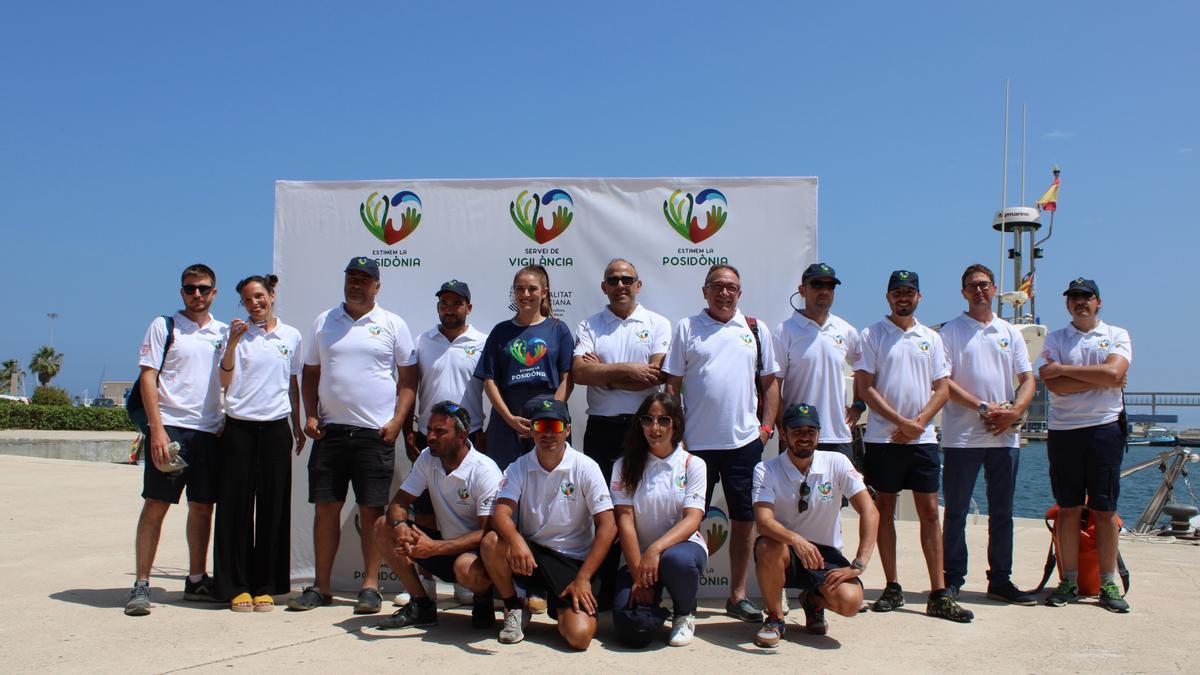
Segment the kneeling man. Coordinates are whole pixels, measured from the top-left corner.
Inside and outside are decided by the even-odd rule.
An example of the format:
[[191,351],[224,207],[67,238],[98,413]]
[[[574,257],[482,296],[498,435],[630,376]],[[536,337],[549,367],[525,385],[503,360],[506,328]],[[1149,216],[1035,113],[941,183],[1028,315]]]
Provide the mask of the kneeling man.
[[[470,416],[464,407],[451,401],[442,401],[432,406],[427,430],[428,446],[417,458],[409,475],[391,501],[384,516],[376,521],[374,533],[377,546],[412,598],[410,602],[377,625],[378,630],[437,625],[436,606],[420,582],[415,565],[449,583],[458,583],[474,591],[472,625],[481,628],[491,627],[495,618],[490,581],[478,552],[491,513],[502,476],[495,462],[472,447],[469,440]],[[426,489],[430,496],[438,529],[431,530],[410,521],[409,508]]]
[[492,529],[484,538],[481,548],[486,569],[505,605],[504,624],[498,640],[506,645],[522,641],[531,614],[518,598],[514,583],[518,583],[528,592],[541,591],[549,601],[549,615],[558,621],[558,631],[572,649],[586,650],[596,630],[597,598],[593,585],[597,571],[613,543],[617,533],[611,498],[598,463],[574,449],[565,441],[571,430],[567,404],[547,396],[533,398],[527,406],[535,448],[508,465],[499,491],[491,523]]
[[[808,632],[824,635],[827,631],[823,610],[827,608],[848,618],[857,614],[862,604],[863,588],[859,578],[874,551],[879,516],[861,477],[844,454],[831,451],[815,451],[821,427],[816,407],[798,403],[787,408],[783,419],[788,451],[756,466],[753,484],[753,504],[759,536],[755,546],[756,573],[767,607],[767,616],[754,641],[759,647],[777,647],[784,632],[782,613],[782,589],[800,589]],[[840,513],[843,495],[859,515],[859,542],[855,559],[849,562],[841,552],[842,543]]]

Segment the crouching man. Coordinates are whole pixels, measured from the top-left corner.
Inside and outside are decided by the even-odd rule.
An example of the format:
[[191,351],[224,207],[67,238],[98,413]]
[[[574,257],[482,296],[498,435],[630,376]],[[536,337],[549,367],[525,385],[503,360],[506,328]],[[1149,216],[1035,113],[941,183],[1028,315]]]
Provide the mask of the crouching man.
[[[784,633],[781,596],[784,588],[799,589],[808,632],[823,635],[828,631],[823,612],[827,608],[847,618],[856,615],[862,605],[863,589],[859,578],[875,549],[878,513],[860,475],[844,455],[830,451],[816,451],[820,426],[816,407],[798,403],[785,410],[784,422],[788,451],[756,466],[753,483],[753,503],[759,536],[755,545],[756,574],[767,606],[767,616],[755,639],[756,646],[771,648],[778,645]],[[855,559],[849,562],[841,552],[842,543],[840,513],[843,495],[859,515],[859,543]]]
[[569,446],[570,418],[566,403],[547,397],[535,397],[527,405],[535,447],[508,466],[499,491],[490,530],[482,542],[483,561],[505,606],[504,623],[498,640],[506,645],[522,641],[531,615],[517,595],[515,584],[520,584],[528,593],[540,593],[549,600],[549,615],[558,621],[558,631],[572,649],[586,650],[595,634],[598,587],[594,587],[596,573],[617,536],[611,498],[598,463]]
[[[492,512],[502,475],[495,462],[473,448],[469,440],[471,422],[467,409],[452,401],[442,401],[432,406],[427,431],[428,447],[420,453],[409,475],[388,505],[385,515],[376,521],[374,531],[375,541],[384,558],[403,583],[411,598],[410,602],[376,626],[384,630],[437,625],[436,605],[419,580],[416,565],[446,582],[462,584],[473,592],[472,624],[479,628],[490,628],[495,620],[490,580],[479,554],[480,543]],[[410,521],[409,508],[428,489],[438,529],[431,530]]]

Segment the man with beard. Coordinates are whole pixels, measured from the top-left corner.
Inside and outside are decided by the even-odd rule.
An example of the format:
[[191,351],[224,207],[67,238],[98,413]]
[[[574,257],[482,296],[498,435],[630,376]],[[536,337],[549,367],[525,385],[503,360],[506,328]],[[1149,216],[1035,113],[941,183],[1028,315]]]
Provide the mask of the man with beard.
[[[863,591],[860,578],[874,550],[879,516],[861,477],[847,457],[837,452],[816,450],[820,425],[816,407],[801,403],[790,406],[783,416],[783,432],[787,437],[787,451],[756,466],[754,478],[754,506],[758,533],[755,552],[757,578],[767,604],[767,616],[754,641],[759,647],[776,647],[784,633],[782,594],[784,588],[800,589],[807,631],[821,636],[828,631],[823,611],[828,608],[842,616],[854,617],[862,605]],[[842,542],[840,511],[844,496],[859,515],[858,547],[854,561],[847,561],[841,550]]]
[[[417,366],[411,335],[404,320],[375,303],[380,287],[378,262],[364,256],[352,258],[345,269],[343,303],[318,315],[310,337],[305,341],[302,392],[306,417],[305,433],[315,440],[308,463],[310,503],[314,504],[315,583],[287,602],[290,610],[303,611],[331,604],[331,573],[340,539],[341,510],[352,483],[362,524],[372,524],[382,516],[388,500],[394,466],[395,442],[413,406]],[[360,540],[363,563],[362,585],[354,612],[362,615],[380,611],[382,600],[378,587],[380,554],[368,531]]]
[[639,304],[637,300],[642,284],[633,265],[624,259],[614,259],[605,269],[601,289],[610,300],[605,309],[583,320],[578,326],[572,367],[575,383],[587,385],[588,419],[583,444],[584,453],[599,463],[607,484],[611,479],[613,464],[620,455],[633,415],[647,395],[655,392],[666,379],[661,367],[670,343],[671,326],[668,320]]
[[[466,408],[454,401],[444,400],[430,406],[427,441],[428,447],[420,453],[409,475],[392,499],[385,514],[375,522],[374,536],[381,553],[411,595],[411,601],[378,625],[381,630],[437,625],[436,604],[420,583],[415,565],[447,582],[461,584],[473,591],[472,625],[487,629],[495,621],[490,579],[479,555],[479,545],[488,524],[502,475],[495,462],[472,447],[467,432],[473,425]],[[409,521],[409,510],[418,497],[428,490],[436,526],[431,528]]]
[[[143,481],[143,506],[136,528],[135,555],[135,583],[124,609],[126,615],[141,616],[151,613],[149,580],[163,522],[170,505],[178,502],[186,485],[188,501],[187,538],[189,553],[189,574],[184,584],[184,600],[214,601],[211,578],[206,573],[208,544],[221,467],[217,434],[223,420],[218,372],[227,326],[208,313],[217,294],[215,272],[205,264],[193,264],[182,271],[180,292],[185,308],[170,317],[157,317],[152,321],[141,344],[139,360],[140,372],[138,383],[148,425],[143,431],[147,448]],[[167,473],[158,467],[168,465],[168,447],[173,441],[179,444],[179,455],[188,465],[180,471]]]
[[964,623],[973,620],[973,613],[960,607],[945,586],[941,535],[937,500],[940,463],[934,417],[948,399],[948,379],[950,372],[940,335],[917,321],[914,315],[920,299],[918,274],[900,269],[890,275],[886,297],[892,313],[862,331],[860,356],[855,365],[855,387],[872,411],[864,437],[866,481],[875,489],[880,522],[878,542],[887,585],[872,607],[873,611],[889,612],[905,604],[898,578],[894,518],[898,494],[905,489],[912,490],[920,526],[920,537],[931,585],[926,611],[928,615]]

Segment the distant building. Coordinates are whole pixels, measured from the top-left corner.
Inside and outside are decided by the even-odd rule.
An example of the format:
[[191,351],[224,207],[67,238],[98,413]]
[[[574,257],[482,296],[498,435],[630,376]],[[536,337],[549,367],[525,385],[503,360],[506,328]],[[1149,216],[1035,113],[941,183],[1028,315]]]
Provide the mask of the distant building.
[[100,385],[100,390],[98,398],[107,398],[112,400],[116,407],[125,407],[126,400],[134,385],[134,381],[103,381]]

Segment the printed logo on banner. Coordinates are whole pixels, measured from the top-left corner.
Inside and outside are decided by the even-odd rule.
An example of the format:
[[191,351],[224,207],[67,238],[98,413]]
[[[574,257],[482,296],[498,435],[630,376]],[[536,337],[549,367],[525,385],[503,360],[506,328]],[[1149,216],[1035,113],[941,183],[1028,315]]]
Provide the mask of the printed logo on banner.
[[[699,192],[694,198],[691,192],[685,193],[681,190],[675,190],[663,204],[663,212],[669,225],[680,235],[691,242],[697,244],[716,234],[724,225],[728,217],[728,202],[724,194],[713,188],[707,188]],[[697,216],[693,215],[694,209],[697,204],[707,209],[705,216],[705,224],[701,226]],[[686,214],[683,210],[686,202]]]
[[[555,188],[540,196],[527,190],[521,191],[514,201],[510,202],[509,213],[516,227],[524,234],[539,245],[543,245],[561,235],[570,225],[574,216],[574,206],[572,197],[563,189]],[[542,206],[551,207],[551,227],[546,227],[540,211]]]
[[[367,230],[380,241],[390,246],[396,244],[412,234],[419,225],[422,217],[422,203],[418,195],[410,191],[400,191],[390,198],[385,193],[380,200],[380,192],[372,192],[360,206],[360,217]],[[400,226],[396,228],[391,212],[392,207],[399,209]]]
[[706,512],[700,528],[702,536],[705,540],[710,558],[724,546],[728,539],[729,535],[730,520],[723,510],[715,506],[710,506]]

